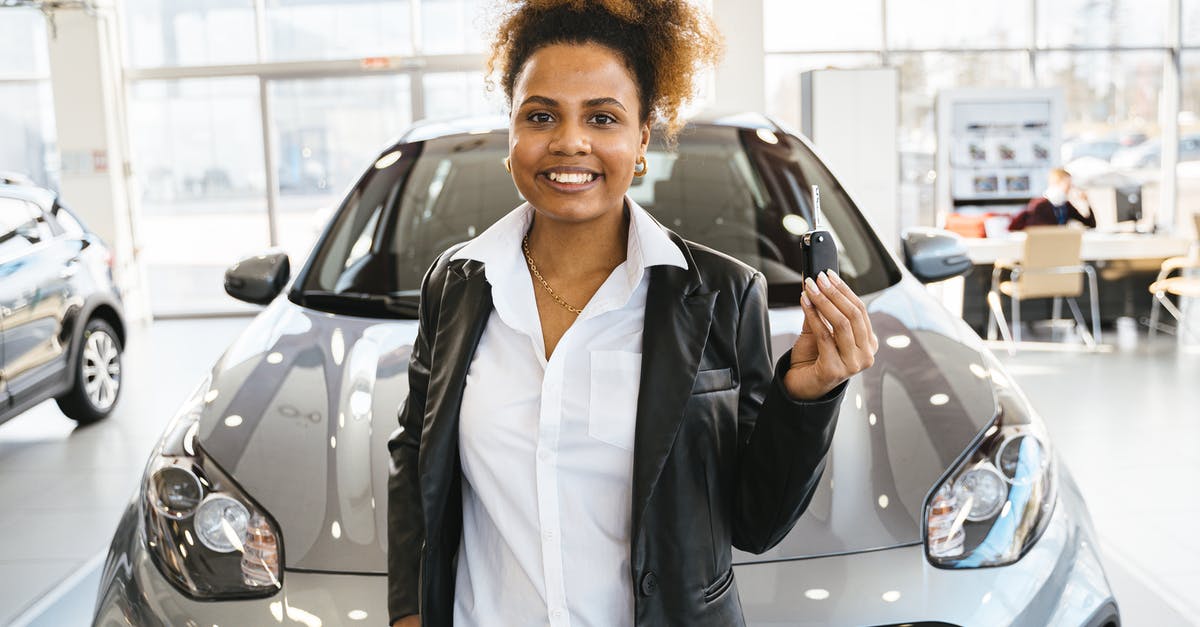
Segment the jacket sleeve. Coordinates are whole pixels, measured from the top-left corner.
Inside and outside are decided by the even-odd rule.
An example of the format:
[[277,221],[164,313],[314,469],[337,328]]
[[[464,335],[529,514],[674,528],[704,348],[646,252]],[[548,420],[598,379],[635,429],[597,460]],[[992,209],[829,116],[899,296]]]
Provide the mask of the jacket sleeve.
[[756,554],[769,550],[788,534],[807,506],[817,486],[824,467],[846,383],[842,383],[824,397],[811,401],[794,401],[782,386],[783,377],[790,365],[790,350],[781,357],[773,368],[770,362],[770,335],[765,281],[761,273],[756,273],[742,298],[737,334],[738,367],[741,379],[738,415],[738,472],[734,502],[732,542],[736,548]]
[[436,327],[438,303],[429,298],[430,292],[440,297],[441,289],[429,287],[431,283],[439,285],[435,277],[436,262],[423,279],[418,314],[419,327],[408,366],[409,392],[398,413],[399,428],[391,434],[388,444],[390,459],[388,486],[388,597],[389,625],[402,617],[420,613],[420,565],[425,535],[418,470],[418,460],[430,371],[430,343]]

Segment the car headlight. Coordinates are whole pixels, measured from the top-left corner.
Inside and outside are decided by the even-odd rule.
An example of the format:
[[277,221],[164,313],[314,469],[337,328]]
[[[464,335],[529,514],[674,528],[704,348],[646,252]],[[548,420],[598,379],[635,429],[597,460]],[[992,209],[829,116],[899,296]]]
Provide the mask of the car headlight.
[[988,368],[972,368],[977,375],[990,378],[998,402],[998,413],[993,422],[933,489],[925,507],[925,546],[928,559],[933,565],[946,568],[968,568],[1006,565],[1019,560],[1042,535],[1053,513],[1057,494],[1057,468],[1044,425],[1027,401],[990,355],[986,355]]
[[171,422],[148,464],[142,484],[141,501],[146,541],[155,562],[164,577],[187,595],[199,599],[256,597],[272,594],[281,587],[283,549],[278,527],[265,511],[238,487],[204,452],[196,442],[199,420],[209,388],[207,379],[185,403]]

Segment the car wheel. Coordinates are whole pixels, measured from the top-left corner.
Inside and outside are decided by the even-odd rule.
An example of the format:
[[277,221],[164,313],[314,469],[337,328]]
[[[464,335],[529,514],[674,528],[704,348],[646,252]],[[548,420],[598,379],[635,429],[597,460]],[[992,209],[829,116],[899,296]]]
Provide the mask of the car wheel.
[[121,363],[122,347],[118,336],[107,322],[97,317],[89,320],[84,330],[78,357],[75,363],[75,386],[56,400],[63,413],[80,424],[89,424],[104,418],[111,412],[118,398],[121,386]]

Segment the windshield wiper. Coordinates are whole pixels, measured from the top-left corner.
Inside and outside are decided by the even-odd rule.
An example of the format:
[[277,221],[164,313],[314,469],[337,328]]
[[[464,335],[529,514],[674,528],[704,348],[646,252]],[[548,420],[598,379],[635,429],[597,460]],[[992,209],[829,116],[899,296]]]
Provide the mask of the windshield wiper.
[[418,302],[416,298],[386,294],[375,294],[356,292],[335,292],[319,290],[306,290],[299,293],[300,304],[326,310],[334,309],[334,313],[344,313],[374,317],[392,317],[396,314],[405,318],[416,318],[418,311]]

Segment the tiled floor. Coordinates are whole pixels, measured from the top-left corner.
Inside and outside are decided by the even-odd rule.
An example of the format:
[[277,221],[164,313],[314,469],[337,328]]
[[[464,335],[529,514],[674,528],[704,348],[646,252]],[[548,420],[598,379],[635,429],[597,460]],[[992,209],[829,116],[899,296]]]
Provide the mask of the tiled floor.
[[132,329],[124,360],[125,388],[113,415],[98,424],[80,429],[62,414],[51,400],[0,426],[0,557],[0,625],[4,625],[91,558],[106,549],[124,505],[134,493],[148,455],[168,419],[249,318],[232,318],[197,321],[160,321],[148,329]]
[[1195,624],[1200,624],[1200,546],[1200,405],[1200,350],[1175,345],[1173,338],[1162,336],[1152,343],[1143,334],[1137,348],[1098,354],[1050,352],[1023,352],[1012,358],[997,352],[1045,420],[1053,438],[1087,500],[1111,570],[1116,565],[1137,574],[1169,604]]
[[[1200,587],[1200,536],[1194,532],[1200,512],[1200,354],[1179,351],[1168,338],[1150,345],[1144,336],[1137,350],[1095,354],[1029,352],[1002,358],[1047,421],[1052,436],[1089,501],[1106,554],[1106,568],[1122,606],[1126,626],[1166,626],[1200,624],[1200,603],[1193,592]],[[60,589],[23,618],[39,625],[85,624],[95,597],[95,562],[86,574],[80,567],[105,549],[125,500],[132,496],[148,453],[169,416],[249,318],[162,321],[136,332],[127,350],[125,396],[109,421],[78,430],[49,402],[0,427],[0,575],[0,625],[8,623],[74,572],[74,584]]]

